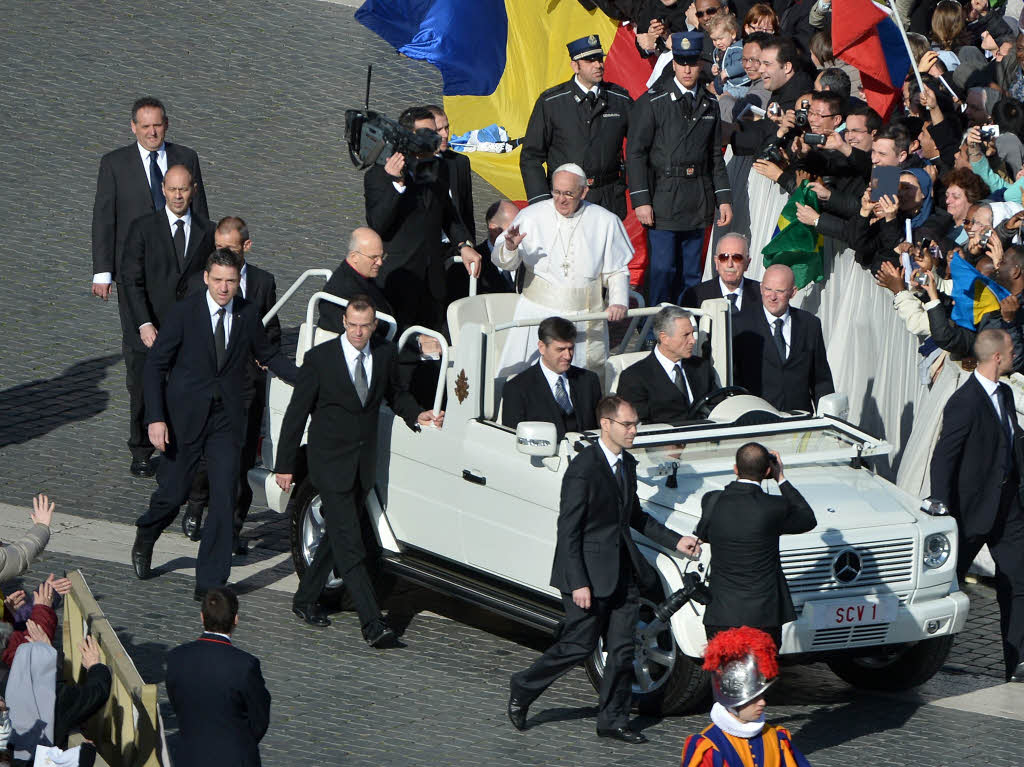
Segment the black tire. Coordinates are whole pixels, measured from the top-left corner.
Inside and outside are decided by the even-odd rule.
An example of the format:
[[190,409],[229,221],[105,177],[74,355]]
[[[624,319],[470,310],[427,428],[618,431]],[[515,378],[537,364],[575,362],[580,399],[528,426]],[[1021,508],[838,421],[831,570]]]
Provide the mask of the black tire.
[[[307,541],[304,545],[304,536],[313,531],[306,530],[307,516],[311,514],[314,504],[319,504],[319,496],[308,477],[305,477],[292,494],[287,510],[289,518],[289,535],[292,559],[295,570],[301,580],[315,551],[315,547],[311,548]],[[345,604],[347,595],[342,579],[333,573],[322,593],[321,599],[329,602],[340,603],[342,609],[347,609],[351,606]]]
[[902,691],[918,686],[928,681],[943,665],[954,643],[954,635],[923,640],[917,643],[888,648],[871,655],[839,658],[826,663],[834,673],[849,684],[862,689],[885,691]]
[[[653,681],[646,690],[634,676],[633,693],[633,707],[641,713],[654,716],[664,716],[688,713],[701,709],[706,710],[705,704],[710,696],[710,675],[702,669],[700,660],[687,657],[678,649],[669,627],[664,627],[656,636],[656,649],[663,653],[662,657],[671,656],[672,661],[670,666],[646,663],[640,655],[634,665],[644,669],[646,678]],[[592,684],[599,691],[603,677],[604,657],[602,642],[586,662],[585,669]],[[642,653],[651,643],[642,633],[652,615],[653,602],[641,598],[640,618],[637,628],[639,636],[638,651]]]

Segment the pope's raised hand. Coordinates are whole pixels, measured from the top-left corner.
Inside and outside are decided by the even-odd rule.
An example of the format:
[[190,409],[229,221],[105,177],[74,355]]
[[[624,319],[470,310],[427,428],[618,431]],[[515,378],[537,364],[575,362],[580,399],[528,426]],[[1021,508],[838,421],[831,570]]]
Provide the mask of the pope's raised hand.
[[520,233],[518,225],[510,225],[505,231],[505,246],[506,250],[513,251],[517,249],[524,239],[527,233]]

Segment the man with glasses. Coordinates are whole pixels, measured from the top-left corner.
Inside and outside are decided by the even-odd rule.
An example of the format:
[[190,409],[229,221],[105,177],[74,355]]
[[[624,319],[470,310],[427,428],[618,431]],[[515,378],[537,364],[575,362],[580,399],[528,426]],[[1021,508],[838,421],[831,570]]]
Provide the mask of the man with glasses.
[[766,268],[761,284],[763,311],[737,318],[733,351],[736,384],[763,398],[780,411],[813,411],[819,398],[835,391],[826,353],[820,320],[812,313],[790,306],[790,302],[796,291],[793,272],[789,266],[776,264]]
[[[346,259],[337,267],[322,290],[345,300],[357,295],[365,295],[370,297],[378,311],[393,315],[392,308],[376,280],[386,257],[382,238],[370,227],[359,227],[352,231],[348,244]],[[319,317],[317,327],[335,333],[343,333],[342,315],[344,310],[339,305],[320,300],[318,307]]]
[[699,308],[704,301],[723,297],[729,300],[734,318],[737,314],[756,312],[761,303],[760,285],[758,281],[744,277],[750,262],[748,241],[745,235],[735,232],[730,232],[720,238],[716,246],[714,261],[717,277],[690,288],[683,294],[682,305],[686,307]]
[[694,419],[693,406],[710,392],[718,388],[715,372],[709,361],[693,354],[696,341],[696,325],[691,312],[676,306],[665,306],[654,316],[653,331],[657,344],[649,356],[623,371],[618,387],[618,393],[635,406],[639,418],[646,422],[682,425]]
[[[508,228],[496,238],[491,255],[494,265],[509,272],[524,267],[523,287],[513,319],[533,318],[561,314],[604,312],[609,322],[625,318],[629,288],[628,265],[634,250],[621,220],[611,212],[584,199],[588,194],[587,176],[577,164],[565,164],[556,169],[552,176],[551,198],[529,205],[518,214]],[[537,359],[538,352],[532,327],[509,329],[499,365],[499,376],[520,372]],[[583,347],[583,366],[602,374],[609,346],[606,322],[577,323]],[[601,289],[607,288],[607,307]]]
[[528,707],[558,678],[587,659],[604,636],[607,655],[597,717],[597,735],[637,745],[648,741],[644,735],[629,728],[634,650],[634,633],[638,618],[640,591],[661,590],[657,574],[633,541],[630,527],[663,547],[697,558],[701,550],[695,537],[678,535],[644,512],[637,496],[636,459],[627,452],[635,440],[639,419],[635,408],[623,398],[613,395],[603,398],[596,407],[601,436],[574,458],[565,473],[562,484],[551,584],[561,592],[565,618],[559,638],[533,665],[511,677],[507,713],[514,727],[521,731],[527,728]]
[[529,120],[521,151],[520,168],[529,204],[551,198],[549,186],[554,169],[568,163],[577,164],[585,170],[589,202],[599,205],[624,219],[626,215],[625,184],[622,147],[627,131],[633,102],[627,90],[616,84],[604,81],[604,53],[598,36],[590,35],[567,44],[574,75],[572,79],[547,90],[539,96]]

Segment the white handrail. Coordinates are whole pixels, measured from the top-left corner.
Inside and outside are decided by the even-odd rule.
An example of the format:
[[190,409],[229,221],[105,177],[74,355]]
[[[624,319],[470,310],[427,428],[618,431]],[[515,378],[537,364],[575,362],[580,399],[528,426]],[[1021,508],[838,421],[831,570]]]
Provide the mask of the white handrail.
[[332,276],[332,271],[324,268],[316,268],[305,270],[299,277],[289,288],[284,294],[274,305],[263,318],[263,325],[266,326],[271,319],[278,314],[279,310],[283,307],[299,288],[309,277],[316,276],[322,277],[326,280]]
[[405,329],[399,339],[398,346],[399,350],[403,349],[410,336],[414,334],[424,335],[433,338],[439,342],[441,349],[440,371],[433,405],[433,411],[436,415],[440,410],[441,402],[443,396],[448,364],[448,354],[449,350],[447,342],[443,335],[431,329],[414,325]]
[[[322,300],[343,307],[348,307],[348,300],[323,291],[318,291],[311,296],[308,302],[305,321],[307,326],[310,330],[309,335],[310,349],[312,346],[315,333],[315,326],[313,322],[313,313],[317,303]],[[391,315],[377,310],[376,319],[389,325],[386,335],[387,340],[392,340],[397,330],[397,321]],[[304,352],[309,350],[305,348]]]
[[[607,312],[578,312],[571,314],[560,315],[563,319],[573,322],[600,321],[607,321]],[[517,327],[527,327],[539,325],[547,317],[539,317],[535,318],[524,318],[492,326],[494,331],[499,331]],[[627,310],[626,317],[651,317],[656,314],[665,306],[673,305],[664,303],[657,306]],[[696,309],[685,308],[697,318],[709,313]]]
[[[477,275],[473,273],[469,273],[469,291],[468,296],[472,297],[477,295],[478,281]],[[446,264],[446,269],[453,264],[462,264],[463,262],[461,256],[455,256],[450,258]]]
[[[624,336],[620,344],[612,353],[617,354],[625,353],[629,343],[632,339],[637,325],[639,322],[639,316],[632,316]],[[630,289],[628,294],[637,304],[637,308],[646,308],[645,298],[636,291]]]

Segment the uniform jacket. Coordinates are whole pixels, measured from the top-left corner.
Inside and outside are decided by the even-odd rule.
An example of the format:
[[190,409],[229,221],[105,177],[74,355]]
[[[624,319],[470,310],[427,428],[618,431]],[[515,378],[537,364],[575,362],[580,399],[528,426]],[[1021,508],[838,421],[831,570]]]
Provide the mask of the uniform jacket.
[[699,734],[688,737],[684,745],[681,767],[757,767],[761,765],[775,765],[779,767],[811,767],[803,754],[793,745],[789,731],[781,727],[766,725],[759,735],[748,739],[728,734],[712,723]]
[[262,675],[260,663],[256,657],[233,646],[230,640],[216,634],[204,633],[199,639],[171,649],[167,657],[166,687],[169,700],[178,720],[180,739],[176,763],[196,767],[224,767],[229,764],[241,767],[257,767],[261,764],[258,744],[269,727],[271,698]]
[[720,108],[716,99],[699,87],[692,115],[687,115],[685,103],[673,78],[663,78],[657,82],[637,101],[632,114],[627,149],[627,163],[632,206],[654,205],[654,229],[681,231],[704,228],[713,222],[717,205],[731,203],[730,185],[721,150]]
[[[556,401],[546,378],[540,368],[541,363],[537,362],[507,382],[502,389],[502,424],[514,429],[522,421],[547,421],[555,424],[559,441],[563,438],[567,430],[565,416]],[[571,365],[565,374],[568,379],[568,393],[574,410],[576,432],[599,428],[596,417],[596,406],[601,397],[601,386],[597,375],[591,371]]]
[[[625,179],[620,175],[623,163],[622,144],[628,130],[633,101],[626,90],[617,84],[606,82],[601,84],[596,103],[592,108],[574,78],[542,93],[535,104],[521,149],[520,167],[529,204],[550,197],[550,174],[563,163],[577,163],[595,182],[587,197],[588,201],[601,205],[623,218],[625,214]],[[601,178],[619,174],[617,181],[598,183]]]
[[681,537],[643,511],[636,493],[636,459],[623,450],[622,455],[627,487],[626,498],[621,497],[618,484],[600,445],[595,443],[582,451],[572,460],[563,478],[557,527],[557,541],[550,584],[565,594],[588,585],[594,597],[606,597],[613,593],[619,581],[621,547],[625,546],[639,585],[646,590],[658,586],[657,574],[638,549],[631,536],[630,527],[666,548],[674,550]]
[[684,403],[682,394],[666,373],[660,362],[653,353],[627,368],[621,375],[617,392],[636,409],[640,419],[647,423],[665,423],[673,425],[680,425],[689,421],[688,415],[692,405],[716,388],[715,375],[710,362],[699,357],[692,357],[681,360],[686,378],[692,392],[693,400],[688,404]]
[[808,532],[816,523],[813,510],[788,480],[780,485],[781,496],[767,495],[758,485],[733,481],[722,490],[706,493],[702,499],[702,515],[695,534],[711,545],[710,587],[713,599],[704,613],[705,625],[738,627],[745,625],[757,628],[778,627],[797,618],[779,557],[779,535]]
[[344,492],[352,488],[358,476],[362,488],[368,490],[374,486],[377,458],[376,449],[380,406],[383,401],[413,429],[418,429],[416,422],[421,409],[400,379],[398,373],[398,352],[395,344],[374,338],[370,343],[372,367],[366,404],[361,404],[347,366],[340,340],[334,339],[315,346],[305,355],[297,383],[282,424],[276,461],[276,471],[280,473],[296,473],[301,438],[309,417],[307,460],[311,479],[318,490]]
[[740,314],[734,321],[734,338],[733,357],[735,368],[735,383],[769,402],[781,411],[805,410],[811,413],[820,397],[835,391],[825,348],[820,320],[810,312],[790,307],[791,323],[790,347],[785,360],[780,360],[764,311],[755,312],[749,315]]

